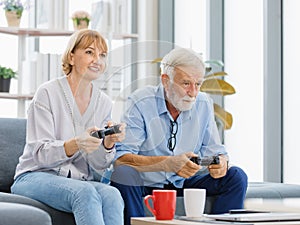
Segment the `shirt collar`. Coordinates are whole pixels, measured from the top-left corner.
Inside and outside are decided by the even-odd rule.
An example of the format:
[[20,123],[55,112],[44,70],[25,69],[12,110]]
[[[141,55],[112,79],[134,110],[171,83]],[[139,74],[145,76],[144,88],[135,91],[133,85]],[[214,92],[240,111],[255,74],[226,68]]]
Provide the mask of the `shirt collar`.
[[166,106],[165,99],[164,89],[162,84],[159,84],[156,93],[157,91],[156,98],[157,106],[158,110],[158,114],[160,115],[164,113],[167,113],[168,111]]

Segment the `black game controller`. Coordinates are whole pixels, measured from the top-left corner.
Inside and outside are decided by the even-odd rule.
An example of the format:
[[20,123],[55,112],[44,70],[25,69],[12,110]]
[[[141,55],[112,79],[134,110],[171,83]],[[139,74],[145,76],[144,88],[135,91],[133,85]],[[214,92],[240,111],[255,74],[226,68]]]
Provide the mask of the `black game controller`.
[[92,132],[91,135],[91,136],[101,139],[108,135],[109,135],[117,133],[121,133],[121,130],[119,129],[121,125],[119,124],[109,127],[105,127],[105,129],[100,130]]
[[219,156],[209,156],[201,158],[197,156],[198,157],[191,157],[190,160],[195,163],[202,166],[208,166],[212,164],[219,164],[220,162]]

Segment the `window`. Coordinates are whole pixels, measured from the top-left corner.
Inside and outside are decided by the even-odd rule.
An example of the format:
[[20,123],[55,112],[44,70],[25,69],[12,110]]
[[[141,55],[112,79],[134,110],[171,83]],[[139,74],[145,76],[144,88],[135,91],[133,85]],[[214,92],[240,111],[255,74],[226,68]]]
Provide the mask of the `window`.
[[203,54],[204,59],[206,59],[206,4],[206,0],[192,0],[188,1],[184,0],[175,0],[175,17],[174,15],[175,23],[174,21],[175,26],[174,31],[175,29],[175,44],[181,47],[189,47],[198,52]]
[[233,125],[231,130],[225,131],[225,141],[230,157],[232,163],[239,166],[244,169],[250,181],[262,181],[263,177],[263,45],[263,10],[263,1],[259,0],[246,0],[242,1],[226,0],[224,3],[225,16],[224,20],[225,28],[224,38],[225,38],[224,48],[225,56],[224,55],[225,70],[229,75],[226,79],[236,88],[236,94],[231,96],[225,97],[225,108],[233,114]]
[[300,50],[300,32],[298,28],[300,23],[300,17],[299,13],[300,7],[300,1],[296,0],[291,0],[287,1],[283,1],[283,10],[284,8],[283,17],[283,68],[283,112],[283,131],[284,169],[284,182],[300,184],[298,172],[300,168],[299,160],[300,156],[299,145],[299,134],[300,120],[298,119],[300,114],[300,108],[299,93],[298,93],[300,82],[298,53]]

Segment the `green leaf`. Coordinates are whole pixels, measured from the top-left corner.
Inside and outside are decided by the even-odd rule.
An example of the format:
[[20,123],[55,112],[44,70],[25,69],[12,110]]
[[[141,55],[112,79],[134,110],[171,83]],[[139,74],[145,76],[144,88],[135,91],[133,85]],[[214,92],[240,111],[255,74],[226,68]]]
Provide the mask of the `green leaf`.
[[224,65],[222,61],[218,60],[208,60],[204,62],[209,65],[214,65],[220,67],[224,67]]
[[12,78],[16,78],[16,76],[17,72],[14,71],[10,68],[5,67],[1,66],[0,67],[0,77],[3,77],[5,79]]

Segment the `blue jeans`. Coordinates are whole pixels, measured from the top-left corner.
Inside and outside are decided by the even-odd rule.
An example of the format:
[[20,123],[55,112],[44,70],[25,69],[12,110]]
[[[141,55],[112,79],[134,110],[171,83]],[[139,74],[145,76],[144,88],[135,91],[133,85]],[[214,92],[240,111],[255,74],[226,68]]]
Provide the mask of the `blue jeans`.
[[11,189],[13,193],[25,196],[44,203],[56,209],[74,214],[75,220],[77,225],[123,225],[123,215],[124,203],[119,191],[115,188],[103,183],[92,181],[82,181],[50,174],[45,172],[29,172],[19,176],[15,181]]
[[[226,176],[218,179],[212,178],[209,174],[205,175],[196,175],[186,179],[182,188],[177,188],[170,184],[164,186],[164,189],[172,189],[177,190],[177,196],[183,196],[183,188],[205,188],[207,196],[215,196],[215,199],[212,210],[213,214],[225,213],[232,209],[238,209],[243,208],[243,204],[247,188],[247,176],[241,168],[237,167],[231,167],[227,172]],[[143,197],[147,195],[152,194],[152,190],[158,188],[143,186],[143,181],[138,172],[134,168],[127,166],[119,166],[113,171],[111,179],[111,185],[119,189],[123,198],[125,203],[124,218],[125,225],[130,225],[130,217],[145,217],[143,205]]]

